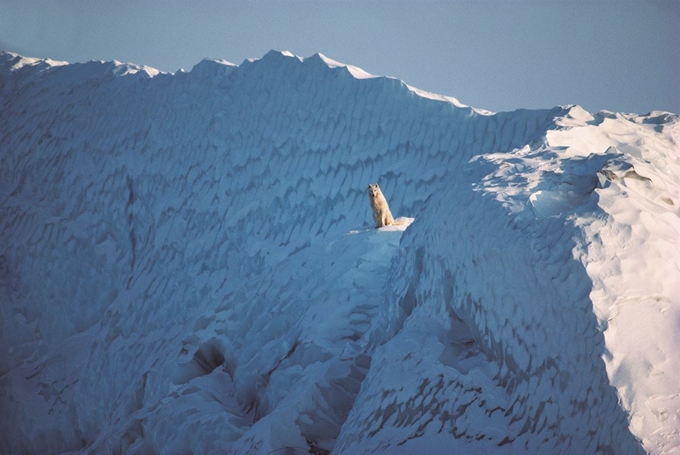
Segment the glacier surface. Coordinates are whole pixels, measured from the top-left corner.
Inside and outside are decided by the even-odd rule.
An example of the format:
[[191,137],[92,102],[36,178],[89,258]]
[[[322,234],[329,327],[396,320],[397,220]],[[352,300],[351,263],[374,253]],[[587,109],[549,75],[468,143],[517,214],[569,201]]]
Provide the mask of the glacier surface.
[[[188,72],[163,73],[144,66],[115,62],[63,63],[0,52],[0,453],[155,454],[380,453],[399,454],[560,453],[679,454],[680,438],[680,121],[675,113],[589,113],[577,106],[490,113],[318,55],[307,58],[276,51],[237,66],[223,60],[205,59]],[[378,181],[401,225],[373,228],[365,186]]]

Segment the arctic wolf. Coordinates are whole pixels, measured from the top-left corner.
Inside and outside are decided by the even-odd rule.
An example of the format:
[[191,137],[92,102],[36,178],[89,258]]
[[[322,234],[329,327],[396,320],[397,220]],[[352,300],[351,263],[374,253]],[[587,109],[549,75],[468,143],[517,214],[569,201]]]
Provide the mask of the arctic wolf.
[[393,224],[394,220],[385,197],[377,183],[368,185],[368,194],[373,214],[374,219],[376,223],[376,228],[379,228]]

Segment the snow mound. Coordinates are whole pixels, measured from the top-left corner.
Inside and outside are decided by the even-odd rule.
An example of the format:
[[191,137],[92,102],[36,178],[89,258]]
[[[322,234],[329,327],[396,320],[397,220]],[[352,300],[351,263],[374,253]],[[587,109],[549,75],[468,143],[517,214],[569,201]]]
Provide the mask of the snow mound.
[[[453,98],[425,93],[392,78],[376,77],[318,54],[308,58],[273,50],[260,59],[236,64],[207,58],[188,72],[160,73],[143,66],[109,62],[66,64],[0,52],[0,357],[0,453],[308,453],[639,453],[672,454],[680,448],[680,349],[675,341],[680,323],[680,120],[674,113],[589,113],[577,106],[495,113],[463,106]],[[365,186],[378,181],[399,223],[375,230]]]

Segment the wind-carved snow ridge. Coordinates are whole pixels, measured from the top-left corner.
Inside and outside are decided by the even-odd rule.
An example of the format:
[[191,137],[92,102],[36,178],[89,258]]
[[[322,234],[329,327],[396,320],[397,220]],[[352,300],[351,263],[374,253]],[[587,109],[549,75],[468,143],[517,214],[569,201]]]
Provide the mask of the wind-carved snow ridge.
[[[237,66],[219,59],[205,59],[188,72],[168,74],[122,63],[64,64],[0,53],[0,354],[0,452],[7,453],[349,453],[676,453],[680,443],[680,353],[675,339],[680,319],[679,285],[680,123],[674,114],[655,112],[642,116],[601,112],[593,115],[576,106],[495,114],[461,105],[453,98],[424,93],[392,78],[376,77],[318,54],[307,59],[276,51]],[[374,229],[365,186],[377,180],[400,224]]]

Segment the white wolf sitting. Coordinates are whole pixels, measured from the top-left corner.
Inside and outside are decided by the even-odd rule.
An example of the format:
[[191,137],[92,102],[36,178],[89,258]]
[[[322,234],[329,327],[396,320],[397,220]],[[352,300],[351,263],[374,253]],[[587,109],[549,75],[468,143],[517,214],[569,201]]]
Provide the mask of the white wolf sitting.
[[393,224],[394,220],[385,197],[377,183],[368,185],[368,194],[374,217],[376,224],[376,228],[379,228]]

